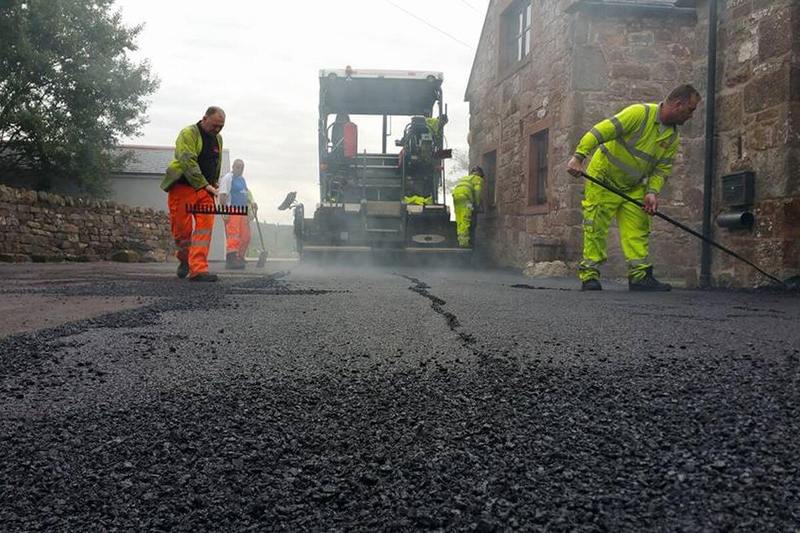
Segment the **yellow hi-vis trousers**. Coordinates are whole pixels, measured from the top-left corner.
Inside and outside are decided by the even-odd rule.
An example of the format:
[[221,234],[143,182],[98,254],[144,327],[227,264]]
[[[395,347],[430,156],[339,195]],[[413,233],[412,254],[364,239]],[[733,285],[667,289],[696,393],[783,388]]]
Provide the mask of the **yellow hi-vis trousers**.
[[[628,265],[628,275],[631,279],[640,280],[651,265],[648,260],[649,240],[651,217],[638,206],[627,201],[613,193],[592,182],[586,182],[583,203],[583,259],[578,266],[580,281],[600,278],[599,266],[607,260],[607,238],[612,219],[616,218],[619,230],[621,247]],[[646,191],[645,184],[625,192],[634,199],[642,201]]]
[[472,219],[473,206],[472,199],[472,191],[467,187],[456,187],[452,192],[453,197],[457,234],[459,246],[465,248],[470,246],[470,230]]

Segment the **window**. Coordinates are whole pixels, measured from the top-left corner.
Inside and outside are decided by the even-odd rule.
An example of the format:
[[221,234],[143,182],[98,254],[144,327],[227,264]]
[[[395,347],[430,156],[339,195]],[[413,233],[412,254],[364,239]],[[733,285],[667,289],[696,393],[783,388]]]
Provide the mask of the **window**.
[[532,6],[530,0],[515,0],[502,15],[501,30],[501,40],[502,44],[501,55],[501,65],[504,70],[512,68],[523,60],[529,55],[531,47],[531,22]]
[[529,156],[528,161],[529,165],[528,174],[528,205],[532,206],[547,204],[547,194],[546,190],[547,186],[548,160],[548,131],[550,130],[545,129],[529,136]]
[[496,203],[496,149],[483,155],[481,166],[484,170],[486,182],[486,202],[487,208],[491,208],[495,207]]

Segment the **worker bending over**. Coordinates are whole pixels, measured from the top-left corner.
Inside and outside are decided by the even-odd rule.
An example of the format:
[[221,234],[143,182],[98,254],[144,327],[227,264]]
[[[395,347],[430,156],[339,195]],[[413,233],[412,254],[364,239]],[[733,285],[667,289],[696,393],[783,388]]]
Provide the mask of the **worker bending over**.
[[471,246],[471,231],[473,224],[473,213],[480,205],[484,174],[483,169],[479,166],[475,166],[470,170],[470,174],[461,178],[457,183],[452,192],[455,212],[458,241],[460,247],[467,248]]
[[187,204],[214,207],[220,173],[223,144],[220,134],[225,122],[225,113],[221,108],[213,106],[208,108],[201,120],[182,129],[176,141],[174,159],[168,167],[160,188],[168,192],[168,205],[172,232],[177,248],[176,255],[179,261],[177,272],[179,279],[188,276],[190,281],[207,282],[217,281],[217,275],[208,273],[208,254],[215,215],[189,213],[186,208]]
[[607,237],[612,218],[616,217],[620,235],[621,246],[628,265],[629,290],[652,291],[668,291],[672,287],[655,279],[649,257],[649,241],[651,217],[657,210],[661,191],[672,170],[672,162],[680,144],[677,126],[685,123],[692,115],[701,100],[699,93],[690,85],[681,85],[672,91],[664,102],[635,104],[627,107],[612,117],[601,121],[583,136],[568,164],[567,171],[576,177],[582,173],[585,158],[597,147],[586,173],[616,187],[644,204],[643,209],[592,182],[586,181],[583,202],[583,258],[579,265],[579,277],[582,282],[582,290],[601,290],[599,266],[607,260]]

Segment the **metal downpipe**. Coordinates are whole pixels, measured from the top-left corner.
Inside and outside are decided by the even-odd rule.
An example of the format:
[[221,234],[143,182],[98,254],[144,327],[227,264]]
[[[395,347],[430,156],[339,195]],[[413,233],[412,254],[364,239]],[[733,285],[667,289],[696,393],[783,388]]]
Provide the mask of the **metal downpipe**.
[[[702,233],[707,238],[711,239],[712,223],[712,208],[715,159],[715,144],[714,140],[715,132],[716,84],[717,56],[717,19],[718,11],[717,0],[709,0],[708,52],[706,102],[705,144]],[[703,240],[701,251],[701,259],[699,285],[706,288],[711,286],[711,265],[712,253],[711,246]]]

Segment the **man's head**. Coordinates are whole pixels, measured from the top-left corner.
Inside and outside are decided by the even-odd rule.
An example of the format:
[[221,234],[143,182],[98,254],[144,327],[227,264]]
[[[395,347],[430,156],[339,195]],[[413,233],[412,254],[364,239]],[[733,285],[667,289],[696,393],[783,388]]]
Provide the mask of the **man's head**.
[[701,99],[699,92],[691,85],[685,84],[674,89],[668,96],[662,104],[661,119],[662,123],[669,125],[682,125],[691,118]]
[[225,123],[225,112],[220,108],[216,106],[211,106],[206,111],[201,121],[200,126],[206,134],[214,135],[219,134],[223,128]]
[[243,174],[244,166],[244,162],[240,159],[236,159],[232,164],[232,171],[234,176],[242,176]]
[[481,177],[485,177],[483,169],[479,166],[475,166],[470,170],[470,174],[477,175]]

